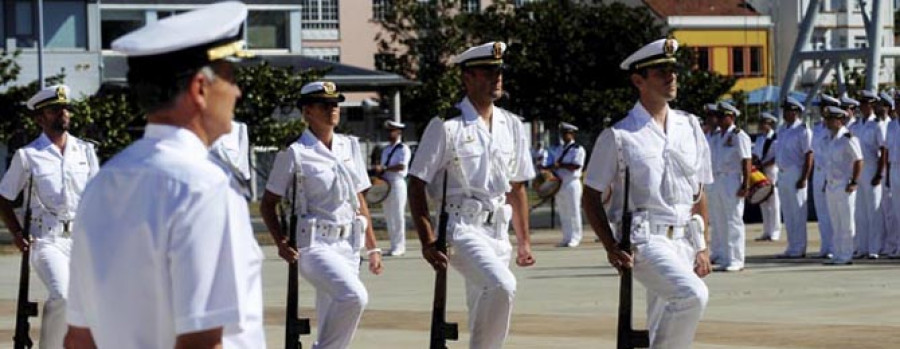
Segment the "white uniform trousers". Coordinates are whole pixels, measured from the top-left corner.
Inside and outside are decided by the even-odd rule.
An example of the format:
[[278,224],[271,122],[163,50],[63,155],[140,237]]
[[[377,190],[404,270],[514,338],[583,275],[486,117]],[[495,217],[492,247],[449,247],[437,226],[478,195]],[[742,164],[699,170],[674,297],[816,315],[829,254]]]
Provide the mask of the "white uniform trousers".
[[[891,206],[894,222],[895,224],[900,222],[900,163],[896,166],[891,166],[889,170],[892,182],[890,189],[891,195]],[[900,227],[891,225],[886,228],[887,252],[892,255],[896,255],[900,254]]]
[[360,258],[347,241],[338,239],[334,241],[317,240],[313,246],[300,250],[299,273],[316,288],[317,337],[312,349],[341,349],[349,347],[357,328],[363,311],[368,301],[368,293],[359,277]]
[[788,246],[784,253],[790,256],[796,256],[805,255],[807,243],[807,234],[806,223],[808,215],[807,206],[807,188],[799,189],[795,185],[800,178],[802,173],[800,167],[795,167],[784,170],[781,174],[778,183],[778,187],[787,234]]
[[[779,191],[777,187],[773,187],[773,193],[768,199],[759,205],[761,211],[763,223],[763,232],[762,236],[771,238],[773,240],[779,240],[781,233],[781,201],[779,195]],[[764,172],[769,182],[774,184],[778,182],[778,170],[776,166],[771,166],[764,171]]]
[[721,207],[722,203],[719,201],[718,188],[721,184],[714,180],[713,183],[705,187],[706,193],[708,200],[710,232],[710,259],[713,264],[720,264],[727,263],[722,254],[725,249],[725,230],[717,227],[722,227],[725,223],[727,218],[715,211],[715,207]]
[[469,322],[468,326],[471,334],[469,348],[476,349],[501,349],[508,333],[517,284],[515,277],[509,268],[512,249],[506,231],[494,239],[493,226],[474,225],[461,222],[456,218],[451,218],[448,227],[448,232],[452,232],[450,263],[465,279]]
[[48,297],[43,306],[43,310],[40,314],[41,318],[41,326],[39,348],[44,349],[56,349],[63,348],[63,342],[67,328],[67,322],[65,313],[70,271],[69,266],[72,239],[59,237],[44,239],[38,239],[33,242],[30,257],[30,262],[36,273],[48,290]]
[[391,245],[390,253],[393,255],[399,255],[405,253],[406,249],[406,235],[405,214],[407,195],[407,184],[404,178],[395,179],[390,181],[391,189],[390,193],[383,203],[384,214]]
[[813,185],[812,189],[814,202],[818,224],[821,244],[819,253],[822,255],[832,253],[832,241],[833,229],[831,225],[829,206],[826,196],[826,174],[823,168],[816,166],[813,177]]
[[863,255],[880,253],[881,245],[884,233],[883,220],[881,209],[882,195],[882,185],[874,186],[871,185],[871,180],[875,175],[878,167],[874,164],[864,164],[863,169],[858,185],[855,216],[856,226],[856,233],[855,240],[857,253]]
[[646,229],[645,234],[650,234],[644,243],[636,243],[640,239],[635,239],[635,257],[634,276],[647,290],[647,308],[648,327],[650,334],[650,348],[657,349],[669,348],[678,349],[691,347],[698,324],[709,298],[707,285],[693,271],[696,250],[686,238],[669,239],[665,234],[651,234],[650,230],[655,230],[653,225],[644,225],[639,229]]
[[894,217],[893,198],[893,194],[891,189],[883,185],[882,194],[882,217],[884,218],[883,231],[883,236],[880,253],[886,255],[891,255],[896,249],[896,235],[898,231],[894,225],[896,221]]
[[832,245],[833,261],[840,262],[846,262],[852,260],[854,247],[855,224],[854,213],[855,209],[856,191],[849,193],[846,192],[846,185],[839,184],[829,186],[826,192],[828,207],[830,213],[830,219],[833,230]]
[[566,244],[573,247],[579,245],[582,239],[583,233],[581,210],[582,189],[582,182],[577,178],[571,178],[562,182],[559,190],[555,196],[556,203],[560,206],[558,212],[563,235],[561,243]]
[[743,267],[745,252],[745,226],[743,221],[744,199],[737,196],[737,192],[741,184],[741,173],[717,173],[715,179],[713,198],[709,205],[710,215],[719,217],[712,228],[713,234],[712,244],[719,265],[726,266]]

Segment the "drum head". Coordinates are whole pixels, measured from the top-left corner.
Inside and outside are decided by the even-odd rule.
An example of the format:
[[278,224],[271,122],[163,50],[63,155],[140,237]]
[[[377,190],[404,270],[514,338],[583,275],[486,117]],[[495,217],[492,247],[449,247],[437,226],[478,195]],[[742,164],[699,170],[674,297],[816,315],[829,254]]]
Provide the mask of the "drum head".
[[771,184],[766,183],[766,185],[759,186],[755,188],[751,192],[748,199],[751,204],[759,204],[766,201],[769,197],[773,194],[774,188]]
[[378,177],[369,177],[372,185],[365,193],[366,202],[370,205],[378,204],[384,201],[390,193],[391,189],[390,183]]
[[549,197],[555,195],[559,190],[562,183],[558,180],[549,180],[551,181],[546,181],[542,183],[536,190],[537,194],[541,198]]

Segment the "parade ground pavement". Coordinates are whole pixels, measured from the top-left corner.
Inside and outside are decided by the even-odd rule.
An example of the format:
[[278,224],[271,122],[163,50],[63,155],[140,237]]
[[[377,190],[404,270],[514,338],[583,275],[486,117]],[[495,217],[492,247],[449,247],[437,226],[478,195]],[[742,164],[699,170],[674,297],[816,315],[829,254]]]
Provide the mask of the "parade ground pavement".
[[[745,271],[731,273],[717,272],[705,278],[712,296],[697,333],[695,348],[867,348],[900,348],[900,260],[863,260],[849,266],[824,266],[818,259],[778,260],[771,258],[784,250],[786,241],[756,242],[752,239],[760,234],[761,224],[747,226],[747,262]],[[606,262],[604,251],[586,228],[586,242],[576,248],[555,248],[560,232],[550,229],[535,229],[533,233],[533,248],[538,264],[529,268],[511,267],[519,282],[507,348],[615,348],[619,277]],[[418,243],[410,231],[409,251],[401,257],[386,257],[384,274],[375,277],[362,267],[362,279],[369,292],[370,300],[351,348],[428,348],[434,273],[422,258]],[[269,348],[283,348],[287,268],[271,245],[266,244],[264,270],[265,323]],[[0,270],[4,276],[0,281],[0,348],[12,348],[16,294],[20,257],[8,249],[0,258]],[[463,281],[454,270],[449,275],[448,319],[460,324],[460,340],[449,344],[449,348],[467,348],[468,334]],[[308,283],[301,281],[301,314],[313,318],[313,292]],[[644,325],[645,293],[635,282],[635,321],[638,328]],[[32,272],[32,300],[43,301],[47,291]],[[818,252],[818,234],[814,223],[810,223],[808,255]],[[32,317],[32,337],[37,339],[40,320]],[[314,334],[302,337],[305,348],[311,347]],[[387,241],[380,239],[379,244],[386,248]]]

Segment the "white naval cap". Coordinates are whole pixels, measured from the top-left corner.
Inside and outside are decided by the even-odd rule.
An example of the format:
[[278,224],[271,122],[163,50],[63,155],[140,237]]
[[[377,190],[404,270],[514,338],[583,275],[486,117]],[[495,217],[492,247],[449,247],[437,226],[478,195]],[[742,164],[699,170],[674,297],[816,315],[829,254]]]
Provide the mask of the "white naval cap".
[[26,103],[29,110],[36,110],[53,105],[69,105],[71,102],[70,97],[70,87],[60,84],[43,88],[33,95]]
[[778,119],[775,115],[769,112],[762,112],[761,115],[761,119],[764,121],[769,121],[773,123],[773,124],[777,123]]
[[741,113],[736,107],[731,104],[727,102],[720,102],[718,106],[718,110],[720,111],[722,115],[729,115],[729,114],[735,117],[740,117]]
[[825,110],[825,112],[823,116],[825,118],[843,118],[848,116],[847,112],[844,110],[836,106],[828,106]]
[[128,56],[129,80],[135,79],[151,81],[171,81],[181,74],[204,66],[214,61],[223,60],[235,61],[253,56],[246,50],[243,40],[243,25],[248,13],[246,5],[235,0],[217,3],[150,23],[113,41],[112,48]]
[[503,55],[507,47],[506,43],[500,42],[489,42],[478,46],[471,47],[459,54],[451,58],[451,63],[456,64],[463,68],[475,67],[479,66],[484,67],[503,67]]
[[708,103],[704,105],[704,111],[708,113],[714,113],[718,111],[718,105],[715,103]]
[[892,109],[896,108],[895,107],[895,102],[893,98],[889,93],[885,92],[881,92],[879,95],[880,101],[884,104],[888,106]]
[[820,97],[820,103],[823,107],[834,106],[840,106],[842,102],[838,99],[830,95],[826,94],[822,94]]
[[578,127],[572,124],[565,122],[560,122],[559,127],[559,128],[562,133],[572,132],[576,132],[580,129]]
[[785,98],[785,99],[781,106],[783,109],[794,110],[801,112],[802,112],[806,109],[805,108],[802,103],[799,102],[799,101],[792,97],[789,96]]
[[876,102],[880,99],[877,94],[877,93],[871,90],[863,90],[859,92],[859,98],[860,102]]
[[620,64],[620,69],[628,71],[634,71],[651,66],[665,64],[675,64],[677,61],[674,55],[678,48],[678,43],[675,39],[667,38],[657,40],[646,45],[630,55]]
[[383,125],[384,128],[389,130],[400,129],[405,129],[406,125],[402,123],[391,120],[386,120]]
[[336,103],[343,102],[345,99],[344,95],[338,92],[336,85],[330,81],[316,81],[307,84],[301,87],[300,98],[298,102],[298,106],[314,103]]
[[860,105],[859,101],[850,97],[845,93],[840,98],[840,105],[842,108],[853,107],[857,107]]

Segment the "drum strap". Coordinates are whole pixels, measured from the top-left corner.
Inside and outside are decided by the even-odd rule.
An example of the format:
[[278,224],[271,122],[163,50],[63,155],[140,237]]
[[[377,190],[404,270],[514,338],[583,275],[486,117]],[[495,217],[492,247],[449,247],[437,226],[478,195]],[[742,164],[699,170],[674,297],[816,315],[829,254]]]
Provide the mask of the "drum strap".
[[768,153],[772,144],[777,137],[777,133],[770,138],[767,138],[764,142],[763,148],[760,160],[761,162],[765,160]]
[[397,150],[403,146],[402,142],[398,142],[389,153],[385,161],[382,165],[386,167],[390,166],[390,161]]
[[559,158],[558,158],[556,162],[562,164],[562,161],[571,149],[579,145],[577,143],[573,142],[573,143],[567,146],[564,150]]

